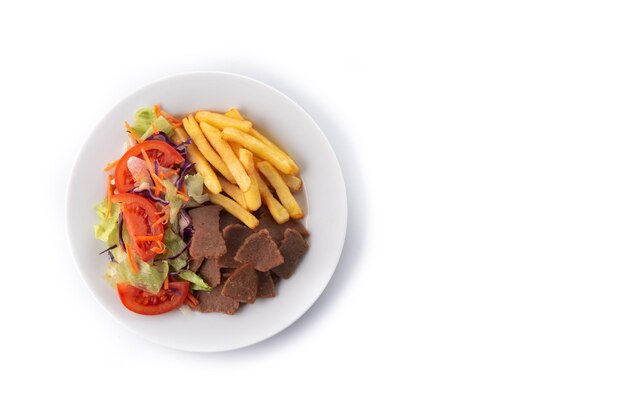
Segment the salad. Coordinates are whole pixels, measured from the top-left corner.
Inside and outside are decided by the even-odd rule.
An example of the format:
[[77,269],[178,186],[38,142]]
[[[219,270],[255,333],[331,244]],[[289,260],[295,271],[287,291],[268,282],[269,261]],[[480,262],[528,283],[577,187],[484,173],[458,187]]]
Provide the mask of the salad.
[[258,131],[234,108],[223,114],[201,110],[180,120],[155,105],[137,110],[132,125],[125,121],[128,139],[121,157],[104,168],[107,175],[106,197],[94,207],[99,221],[94,227],[95,238],[107,243],[107,248],[99,254],[111,258],[106,268],[106,279],[116,288],[122,304],[131,311],[143,315],[163,314],[187,305],[198,312],[235,314],[241,304],[253,304],[257,298],[275,297],[277,281],[291,277],[308,247],[308,231],[299,221],[305,214],[293,194],[302,188],[298,165],[287,153]]
[[116,286],[122,303],[131,311],[148,315],[161,314],[178,308],[186,301],[191,304],[196,300],[191,291],[210,291],[211,287],[195,273],[188,269],[188,251],[193,231],[189,225],[190,219],[186,210],[208,201],[208,196],[203,189],[203,179],[199,173],[190,173],[194,165],[187,160],[187,146],[192,142],[189,138],[175,140],[174,129],[181,126],[181,122],[164,111],[158,106],[143,108],[136,112],[133,125],[125,124],[129,136],[125,151],[121,158],[105,167],[105,171],[109,172],[107,182],[107,197],[94,208],[100,221],[94,227],[95,237],[110,245],[102,254],[107,253],[110,258],[106,271],[107,280]]

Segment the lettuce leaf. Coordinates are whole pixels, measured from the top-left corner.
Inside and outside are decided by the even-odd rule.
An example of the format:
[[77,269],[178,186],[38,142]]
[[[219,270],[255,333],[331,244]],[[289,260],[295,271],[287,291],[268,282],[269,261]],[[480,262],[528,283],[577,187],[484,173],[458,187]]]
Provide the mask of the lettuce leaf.
[[[158,118],[154,119],[157,130],[165,133],[169,137],[173,136],[174,130],[172,126],[163,116],[159,116]],[[149,128],[141,137],[141,139],[144,140],[151,136],[153,133],[151,124]]]
[[154,107],[148,107],[138,109],[134,115],[135,121],[133,128],[139,137],[140,136],[143,140],[152,134],[152,122],[154,121],[158,130],[164,132],[170,137],[173,135],[173,128],[169,122],[162,116],[157,117]]
[[[160,256],[161,259],[170,257],[174,256],[178,254],[184,249],[186,245],[182,238],[170,228],[167,228],[164,235],[164,242],[168,251],[162,256]],[[175,271],[177,271],[183,268],[187,265],[187,260],[188,258],[187,253],[184,253],[175,259],[168,261],[171,268]]]
[[135,261],[139,269],[138,273],[134,273],[127,255],[123,259],[118,265],[118,279],[129,284],[154,294],[158,293],[161,288],[166,277],[169,271],[169,264],[165,261],[156,261],[153,265],[145,262],[137,258]]
[[152,121],[156,119],[156,113],[154,107],[145,107],[140,109],[136,111],[134,118],[136,123],[132,126],[138,136],[142,137],[151,127]]
[[208,201],[209,197],[208,193],[204,193],[204,180],[201,174],[197,173],[193,175],[186,175],[184,181],[186,191],[189,197],[189,201],[187,203],[187,207],[195,207],[200,205]]
[[163,180],[164,185],[166,189],[166,193],[164,198],[169,202],[169,206],[170,222],[174,232],[178,232],[178,213],[184,202],[180,194],[177,193],[177,188],[171,181],[167,180]]
[[96,239],[106,242],[110,246],[118,243],[118,224],[120,209],[119,203],[112,204],[109,217],[106,216],[108,204],[107,199],[106,199],[94,207],[97,215],[100,221],[99,224],[94,225],[94,234]]
[[190,290],[211,291],[212,289],[203,279],[191,270],[186,270],[176,275],[176,276],[187,281],[191,282]]

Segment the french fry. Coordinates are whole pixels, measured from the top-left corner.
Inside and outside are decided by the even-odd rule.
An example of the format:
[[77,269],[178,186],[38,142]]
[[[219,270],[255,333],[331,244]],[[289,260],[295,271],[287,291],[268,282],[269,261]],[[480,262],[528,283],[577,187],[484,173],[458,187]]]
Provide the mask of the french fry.
[[213,149],[204,136],[198,124],[191,114],[188,118],[183,119],[183,124],[185,129],[198,149],[210,164],[226,178],[233,183],[235,183],[235,179],[227,166],[218,153]]
[[234,216],[243,222],[247,226],[252,229],[256,228],[259,223],[258,219],[245,209],[233,200],[221,194],[213,194],[209,193],[209,200],[214,204],[220,205],[227,211]]
[[194,167],[196,171],[202,175],[205,185],[210,192],[216,194],[221,192],[222,190],[220,183],[215,173],[202,154],[194,144],[187,145],[188,157],[191,162],[195,164]]
[[245,200],[248,209],[252,211],[259,209],[262,204],[258,183],[254,175],[256,173],[256,169],[253,158],[253,154],[248,150],[241,148],[239,151],[239,159],[249,175],[251,179],[251,188],[244,193]]
[[279,201],[275,199],[268,187],[257,171],[254,171],[254,177],[257,182],[262,199],[265,204],[268,208],[271,214],[274,219],[278,224],[282,224],[288,221],[290,217],[289,213],[285,208]]
[[296,176],[281,174],[282,177],[285,182],[291,191],[298,191],[301,189],[302,185],[302,180]]
[[244,120],[243,116],[239,113],[238,109],[234,108],[232,108],[228,110],[224,115],[231,118],[239,120]]
[[174,136],[176,144],[179,144],[183,142],[189,138],[189,136],[183,127],[179,127],[175,128],[175,134]]
[[239,150],[240,152],[241,147],[238,143],[234,142],[229,142],[230,145],[235,155],[239,155]]
[[300,170],[298,166],[292,158],[284,151],[273,142],[267,138],[255,129],[250,129],[250,135],[254,137],[283,156],[284,158],[288,160],[292,168],[292,172],[294,175],[298,174]]
[[282,154],[264,144],[260,141],[252,136],[237,129],[231,128],[225,128],[222,133],[222,137],[229,141],[235,142],[252,152],[260,158],[267,161],[273,165],[283,173],[292,175],[297,173],[297,171]]
[[[291,164],[295,174],[299,173],[299,168],[293,159],[284,151],[273,142],[260,133],[256,129],[252,128],[249,132],[251,136],[255,137],[267,146],[282,154],[289,162]],[[232,118],[240,120],[245,120],[236,108],[232,108],[226,112],[225,115]]]
[[206,111],[200,111],[195,114],[195,118],[200,122],[204,122],[208,123],[221,130],[229,127],[238,129],[245,132],[249,132],[252,127],[252,123],[249,121],[236,119],[217,113]]
[[[233,118],[233,119],[244,120],[244,119],[236,108],[231,108],[223,115]],[[235,154],[235,155],[239,155],[239,151],[241,147],[238,143],[232,142],[229,143]]]
[[304,217],[302,210],[291,193],[287,185],[280,174],[272,165],[265,161],[257,163],[257,167],[274,188],[280,201],[288,212],[291,218],[296,219],[300,219]]
[[213,126],[204,122],[200,122],[200,128],[213,147],[218,153],[227,166],[239,187],[243,191],[247,191],[250,187],[251,181],[246,171],[228,143],[221,136],[221,132]]
[[240,205],[244,208],[248,208],[245,197],[244,198],[244,193],[238,186],[233,184],[221,177],[218,177],[219,181],[223,191]]

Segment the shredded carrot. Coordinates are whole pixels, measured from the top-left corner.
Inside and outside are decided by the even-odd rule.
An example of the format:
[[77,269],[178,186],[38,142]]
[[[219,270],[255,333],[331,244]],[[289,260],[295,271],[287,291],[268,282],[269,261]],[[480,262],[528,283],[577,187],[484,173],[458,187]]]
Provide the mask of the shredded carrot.
[[197,306],[199,303],[198,299],[194,297],[191,293],[190,291],[187,295],[187,299],[194,305],[192,306]]
[[163,288],[166,290],[170,289],[169,288],[169,280],[167,276],[166,277],[163,284]]
[[155,135],[159,133],[159,131],[157,127],[156,128],[156,124],[154,120],[151,125],[153,133],[154,135],[155,133]]
[[178,173],[178,169],[174,169],[176,170],[169,171],[161,174],[161,172],[159,175],[162,179],[167,178],[174,175]]
[[169,211],[155,221],[155,222],[150,226],[154,228],[155,227],[159,224],[162,224],[169,219]]
[[162,233],[157,235],[140,236],[136,236],[135,239],[136,242],[155,241],[159,241],[163,238],[163,234]]
[[130,135],[137,143],[141,143],[141,139],[137,134],[133,128],[131,127],[127,121],[126,120],[124,124],[126,129]]
[[183,200],[183,201],[187,202],[189,199],[188,194],[187,196],[186,189],[184,183],[181,186],[181,190],[176,192],[178,193],[176,194],[180,195]]
[[166,213],[169,209],[169,206],[164,206],[162,210],[156,212],[156,214],[162,215]]
[[161,110],[159,105],[157,104],[155,104],[154,108],[156,117],[159,117],[161,114]]
[[162,254],[167,252],[167,249],[163,247],[154,247],[150,249],[153,252],[158,254]]
[[177,128],[182,126],[182,122],[180,120],[161,109],[159,109],[160,114],[164,116],[168,122],[172,125],[173,128]]
[[157,189],[157,192],[162,192],[160,191],[164,188],[162,182],[155,173],[154,168],[151,162],[147,153],[144,149],[141,149],[141,152],[144,159],[147,165],[147,167],[149,171]]
[[103,169],[105,172],[110,170],[115,167],[116,167],[119,161],[119,159],[106,165],[104,169]]
[[139,270],[133,256],[132,250],[130,245],[126,244],[128,259],[129,257],[129,262],[134,273],[138,273],[140,271]]
[[183,200],[183,201],[187,202],[189,199],[189,197],[184,193],[180,191],[177,191],[177,193]]
[[106,218],[108,219],[110,215],[112,203],[111,200],[113,192],[111,181],[112,181],[112,177],[110,174],[106,177],[108,178],[107,183],[107,211]]
[[195,305],[188,299],[187,300],[186,298],[185,303],[188,305],[192,308],[194,308],[197,306]]

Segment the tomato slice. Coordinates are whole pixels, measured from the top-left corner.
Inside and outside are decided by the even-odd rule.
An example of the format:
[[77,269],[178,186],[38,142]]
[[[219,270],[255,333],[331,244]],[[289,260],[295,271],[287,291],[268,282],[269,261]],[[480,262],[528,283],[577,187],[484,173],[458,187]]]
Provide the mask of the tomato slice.
[[130,236],[131,240],[132,249],[142,260],[146,262],[156,257],[156,253],[150,249],[158,246],[158,242],[153,240],[137,242],[136,236],[155,236],[163,233],[164,229],[163,224],[154,224],[159,218],[158,210],[152,201],[140,195],[130,193],[114,194],[110,200],[114,203],[121,203],[121,209],[125,226]]
[[120,299],[124,306],[133,312],[144,315],[156,315],[165,313],[175,309],[181,306],[185,300],[189,291],[189,282],[185,281],[174,281],[169,283],[169,290],[161,289],[158,294],[153,294],[124,283],[118,283],[117,288]]
[[170,168],[183,162],[184,158],[170,145],[160,140],[147,140],[132,147],[120,158],[115,171],[115,184],[117,189],[122,193],[130,191],[134,186],[134,181],[131,173],[127,166],[128,159],[132,156],[143,158],[141,150],[145,150],[151,161],[157,160],[160,166]]

